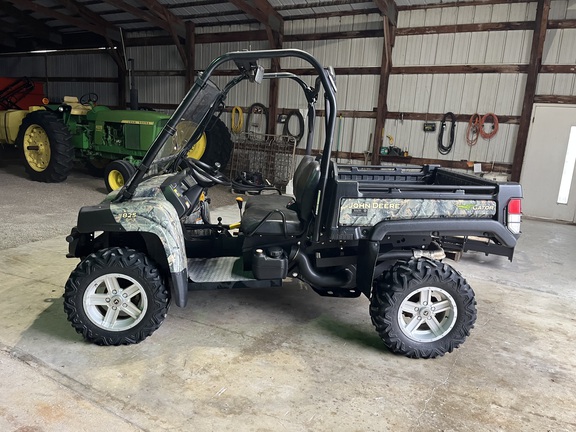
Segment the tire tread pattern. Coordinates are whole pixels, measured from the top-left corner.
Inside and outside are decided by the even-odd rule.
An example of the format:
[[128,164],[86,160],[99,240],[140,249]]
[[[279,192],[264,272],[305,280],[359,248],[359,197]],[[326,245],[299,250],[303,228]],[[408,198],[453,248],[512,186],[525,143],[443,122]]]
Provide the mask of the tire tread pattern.
[[[373,325],[387,347],[393,352],[401,354],[411,358],[435,358],[450,352],[459,347],[469,335],[477,316],[475,296],[473,290],[463,277],[453,268],[447,264],[423,258],[398,263],[390,270],[375,280],[370,303],[370,313]],[[423,286],[437,286],[450,292],[456,302],[458,315],[454,326],[448,335],[436,341],[420,343],[409,339],[402,332],[397,321],[398,309],[403,300],[416,289]]]
[[[126,345],[139,343],[160,327],[168,311],[170,296],[163,282],[162,276],[155,264],[143,253],[129,248],[113,247],[95,252],[80,262],[67,281],[64,296],[64,309],[67,314],[68,318],[75,330],[87,340],[98,345]],[[148,299],[148,316],[136,326],[126,331],[118,332],[110,332],[95,326],[87,317],[83,309],[82,299],[84,291],[93,278],[89,277],[96,272],[111,268],[121,273],[122,269],[130,269],[147,282],[152,289]]]

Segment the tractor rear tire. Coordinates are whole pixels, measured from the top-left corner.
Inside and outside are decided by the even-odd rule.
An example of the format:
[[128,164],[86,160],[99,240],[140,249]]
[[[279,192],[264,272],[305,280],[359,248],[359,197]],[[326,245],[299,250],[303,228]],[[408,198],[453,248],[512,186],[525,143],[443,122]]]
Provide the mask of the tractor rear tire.
[[109,163],[106,167],[104,175],[105,184],[108,191],[109,192],[119,189],[129,180],[136,171],[136,169],[133,164],[125,160],[116,160]]
[[74,151],[69,130],[59,118],[54,113],[42,110],[32,112],[25,117],[19,129],[16,143],[21,152],[26,171],[32,180],[42,182],[53,183],[65,181],[73,166]]
[[200,158],[201,161],[211,166],[215,166],[216,162],[220,164],[219,170],[221,171],[225,169],[230,159],[233,148],[233,145],[230,132],[222,120],[218,118],[213,118],[206,131],[206,147],[204,152]]

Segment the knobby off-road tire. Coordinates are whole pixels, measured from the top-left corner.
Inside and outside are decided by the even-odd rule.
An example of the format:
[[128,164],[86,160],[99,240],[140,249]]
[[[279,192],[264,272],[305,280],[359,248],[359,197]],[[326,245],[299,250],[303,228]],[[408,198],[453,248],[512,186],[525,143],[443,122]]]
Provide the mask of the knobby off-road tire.
[[169,303],[169,292],[165,286],[161,274],[155,264],[144,254],[128,248],[113,247],[93,253],[83,260],[71,274],[65,286],[64,299],[64,309],[72,325],[86,340],[99,345],[125,345],[139,343],[159,328],[167,314]]
[[397,264],[374,282],[370,306],[370,314],[376,330],[388,348],[395,353],[399,353],[411,358],[434,358],[451,352],[462,344],[474,326],[477,314],[474,293],[472,289],[461,275],[449,265],[436,261],[425,259],[419,259]]
[[74,150],[71,140],[71,134],[62,121],[53,113],[42,110],[32,112],[25,117],[20,127],[16,142],[17,146],[21,149],[21,153],[26,171],[32,180],[51,183],[65,181],[73,166]]
[[206,134],[206,148],[199,160],[211,166],[215,166],[216,162],[221,165],[219,169],[221,171],[225,169],[230,159],[233,148],[233,145],[230,133],[223,121],[218,118],[214,118],[205,132]]

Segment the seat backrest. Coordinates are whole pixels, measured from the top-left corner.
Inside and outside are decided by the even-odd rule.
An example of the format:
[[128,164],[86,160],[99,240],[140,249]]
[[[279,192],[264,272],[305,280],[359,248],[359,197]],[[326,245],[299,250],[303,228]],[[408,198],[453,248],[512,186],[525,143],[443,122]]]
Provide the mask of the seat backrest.
[[307,221],[309,217],[313,212],[317,195],[317,191],[320,179],[320,162],[315,160],[313,156],[306,156],[300,164],[294,175],[294,193],[297,207],[300,218]]

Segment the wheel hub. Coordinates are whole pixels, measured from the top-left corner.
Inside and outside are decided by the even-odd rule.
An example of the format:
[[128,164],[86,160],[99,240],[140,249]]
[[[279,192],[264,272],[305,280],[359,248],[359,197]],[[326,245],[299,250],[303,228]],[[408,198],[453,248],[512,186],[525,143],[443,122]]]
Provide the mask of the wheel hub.
[[25,132],[23,146],[24,155],[29,166],[34,170],[38,172],[42,172],[47,168],[50,161],[51,153],[49,139],[47,133],[41,126],[34,124],[29,127]]
[[442,338],[450,332],[456,323],[457,313],[457,309],[456,304],[453,298],[446,290],[436,287],[424,287],[416,290],[411,293],[402,301],[398,314],[398,322],[403,333],[411,339],[417,342],[432,342]]

